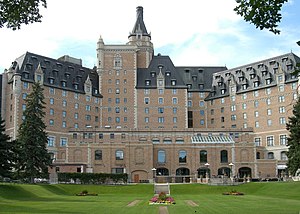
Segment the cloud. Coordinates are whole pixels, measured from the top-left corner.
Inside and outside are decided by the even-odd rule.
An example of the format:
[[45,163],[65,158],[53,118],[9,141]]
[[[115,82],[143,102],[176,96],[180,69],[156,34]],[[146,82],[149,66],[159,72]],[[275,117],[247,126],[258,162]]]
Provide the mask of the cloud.
[[[54,58],[67,54],[82,59],[85,66],[93,67],[96,61],[96,43],[101,34],[106,44],[125,44],[128,40],[128,36],[135,22],[136,16],[136,6],[144,6],[144,19],[147,29],[151,34],[155,52],[170,56],[175,65],[226,65],[230,67],[238,66],[258,60],[273,53],[284,53],[295,47],[295,40],[298,36],[299,29],[298,24],[289,20],[299,20],[299,13],[294,13],[282,23],[282,35],[276,36],[266,31],[260,31],[253,26],[243,21],[233,10],[236,4],[234,0],[221,0],[201,1],[197,0],[173,1],[169,0],[159,1],[135,0],[119,1],[115,0],[107,1],[88,0],[82,1],[58,0],[50,0],[47,9],[42,9],[43,18],[42,23],[37,23],[22,27],[18,32],[7,29],[0,29],[0,44],[1,48],[0,57],[0,72],[9,67],[13,60],[28,51]],[[293,6],[288,5],[284,7],[285,12],[292,10],[297,11],[295,1]],[[296,46],[295,51],[299,51]]]

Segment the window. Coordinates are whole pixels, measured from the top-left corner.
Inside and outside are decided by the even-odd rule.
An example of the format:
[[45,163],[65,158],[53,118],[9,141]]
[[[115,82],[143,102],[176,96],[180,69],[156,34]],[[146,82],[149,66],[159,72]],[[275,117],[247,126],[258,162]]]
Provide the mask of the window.
[[85,115],[85,119],[88,121],[92,120],[91,119],[91,115]]
[[205,150],[201,150],[200,153],[200,163],[207,163],[207,151]]
[[114,133],[111,133],[110,135],[110,139],[114,139]]
[[282,96],[279,96],[278,100],[280,103],[285,102],[285,98],[282,94]]
[[280,145],[286,145],[287,143],[287,136],[285,135],[280,135],[279,139],[280,143]]
[[67,91],[63,90],[62,91],[62,96],[66,97],[67,95]]
[[243,113],[243,119],[247,119],[247,113]]
[[267,109],[267,115],[272,115],[272,109]]
[[269,105],[271,104],[271,99],[269,98],[266,99],[266,104]]
[[220,153],[221,164],[222,163],[227,163],[228,161],[228,154],[227,150],[222,150]]
[[266,90],[266,94],[269,95],[271,94],[271,88],[267,88]]
[[237,117],[236,115],[231,115],[231,121],[235,121]]
[[242,93],[242,98],[243,100],[247,99],[247,94],[245,92],[243,95]]
[[270,119],[267,120],[267,125],[270,126],[272,126],[272,120]]
[[268,152],[268,159],[274,159],[274,153],[272,152]]
[[164,90],[162,89],[160,89],[158,90],[159,94],[164,94]]
[[283,150],[280,154],[280,159],[283,160],[288,160],[287,153],[284,151]]
[[158,123],[164,123],[164,117],[158,117]]
[[253,94],[254,97],[258,97],[259,95],[259,91],[254,91]]
[[164,150],[159,150],[158,153],[158,163],[165,163],[166,161],[166,154]]
[[204,107],[205,106],[205,102],[204,101],[200,101],[199,104],[200,107]]
[[90,105],[86,105],[86,111],[91,111],[91,106]]
[[91,101],[91,97],[90,96],[86,96],[86,101],[89,102]]
[[285,113],[285,107],[284,106],[280,106],[279,109],[279,113]]
[[158,98],[158,102],[159,104],[163,104],[163,98],[159,97],[161,98]]
[[47,146],[50,147],[54,147],[55,145],[55,137],[51,136],[48,137],[48,142]]
[[254,102],[254,107],[256,107],[257,108],[259,104],[259,103],[256,99]]
[[26,104],[22,104],[22,110],[25,111],[26,109]]
[[259,128],[259,121],[255,121],[255,127],[258,128]]
[[172,89],[172,94],[175,94],[173,95],[177,94],[177,89]]
[[28,89],[29,87],[29,86],[28,82],[23,82],[23,89]]
[[49,113],[50,115],[54,115],[54,109],[50,108]]
[[51,97],[49,101],[52,106],[54,103],[54,99],[52,98]]
[[205,111],[204,110],[200,110],[200,115],[202,115],[202,117],[205,113]]
[[177,117],[173,117],[173,123],[177,123]]
[[285,117],[281,117],[279,118],[279,122],[281,125],[285,125],[286,124],[286,120]]
[[201,119],[200,121],[200,125],[203,125],[201,126],[205,125],[205,123],[204,119]]
[[188,102],[188,107],[192,107],[192,101],[190,99]]
[[175,107],[173,107],[173,114],[177,114],[177,108]]
[[247,104],[245,103],[242,104],[242,109],[246,109],[247,108]]
[[236,101],[236,97],[235,96],[231,96],[231,101],[234,102]]
[[178,102],[177,98],[172,98],[172,103],[174,104],[178,104]]
[[144,97],[144,102],[145,104],[149,104],[150,103],[150,99],[146,97],[145,99]]
[[163,107],[159,107],[158,109],[158,113],[162,114],[163,112],[164,114],[164,108]]
[[116,104],[119,104],[120,102],[120,98],[116,98],[115,101]]
[[74,108],[77,109],[79,108],[79,104],[77,103],[75,103]]
[[95,153],[95,160],[102,160],[102,150],[96,150]]
[[67,105],[67,101],[65,100],[63,100],[62,105],[64,107],[68,106]]
[[255,145],[257,146],[261,146],[261,138],[254,138]]
[[122,150],[116,150],[115,157],[116,155],[116,160],[123,160],[124,158],[124,154]]
[[67,127],[66,122],[67,121],[62,121],[62,127],[65,128]]
[[234,105],[231,106],[231,111],[234,112],[232,111],[236,111],[236,106]]
[[267,146],[274,146],[274,136],[267,136]]
[[284,92],[284,85],[279,85],[278,89],[280,93],[281,92]]
[[49,120],[49,125],[52,126],[54,125],[54,120],[52,119]]
[[258,117],[259,116],[259,112],[257,111],[255,111],[254,114],[255,117]]
[[67,138],[60,138],[60,146],[65,147],[67,144]]
[[62,112],[62,117],[65,118],[67,114],[67,112],[65,111]]
[[49,89],[49,94],[53,94],[51,95],[55,94],[55,89],[51,87]]
[[180,151],[179,152],[179,163],[186,163],[187,162],[186,158],[187,160],[187,155],[186,151],[182,150]]
[[144,93],[145,95],[149,95],[150,94],[150,90],[148,89],[144,89]]

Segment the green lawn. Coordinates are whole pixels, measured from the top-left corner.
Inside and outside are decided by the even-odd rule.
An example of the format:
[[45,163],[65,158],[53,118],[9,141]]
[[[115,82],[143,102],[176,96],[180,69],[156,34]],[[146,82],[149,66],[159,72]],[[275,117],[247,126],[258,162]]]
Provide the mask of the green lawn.
[[[158,214],[159,205],[149,205],[148,202],[153,195],[153,185],[146,184],[119,186],[81,185],[52,185],[0,184],[0,213],[70,213],[74,214],[78,213],[114,213],[131,214],[133,213]],[[196,213],[214,214],[218,213],[227,214],[267,213],[274,214],[300,214],[300,182],[287,182],[289,183],[278,182],[270,183],[250,183],[238,186],[211,186],[196,184],[183,184],[171,185],[171,195],[176,199],[176,204],[167,206],[169,214]],[[237,190],[246,194],[242,196],[221,195],[223,192],[227,192],[233,190]],[[75,194],[87,189],[89,193],[97,193],[99,196],[75,196]],[[129,202],[139,200],[134,206],[128,207]],[[186,200],[192,200],[197,206],[193,206],[187,203]]]

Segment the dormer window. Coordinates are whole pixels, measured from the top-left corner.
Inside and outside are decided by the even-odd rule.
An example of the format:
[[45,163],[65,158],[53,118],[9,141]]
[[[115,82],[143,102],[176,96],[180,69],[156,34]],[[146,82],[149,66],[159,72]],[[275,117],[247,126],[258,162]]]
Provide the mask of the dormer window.
[[78,84],[74,84],[74,89],[77,90],[78,88]]
[[154,78],[156,74],[155,72],[151,72],[151,77],[153,77]]
[[65,81],[63,81],[61,82],[62,86],[62,87],[66,87],[66,85],[67,85]]
[[49,82],[50,84],[54,84],[54,79],[53,78],[49,78]]
[[255,81],[253,84],[254,89],[255,88],[259,86],[259,81]]
[[174,86],[176,85],[176,80],[171,80],[171,85]]
[[269,78],[267,79],[266,80],[266,85],[272,84],[271,83],[271,79]]
[[243,90],[246,90],[247,88],[247,84],[243,84],[242,87]]
[[150,80],[146,80],[145,83],[146,86],[150,86],[151,85],[151,81]]
[[225,95],[226,89],[222,89],[221,92],[222,96],[224,93]]
[[204,89],[204,84],[199,84],[199,89]]
[[171,76],[171,73],[170,72],[166,72],[166,76]]
[[197,81],[197,76],[192,76],[193,81]]
[[192,88],[192,84],[187,84],[188,89],[189,88]]

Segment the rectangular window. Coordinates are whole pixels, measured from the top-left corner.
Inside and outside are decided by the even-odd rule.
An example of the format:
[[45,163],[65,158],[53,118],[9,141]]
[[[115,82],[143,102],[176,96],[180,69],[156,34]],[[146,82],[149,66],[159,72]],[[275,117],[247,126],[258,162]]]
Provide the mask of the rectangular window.
[[46,146],[50,147],[54,147],[55,145],[55,137],[51,136],[49,136],[48,139],[48,145]]
[[158,123],[164,123],[164,117],[158,117]]
[[255,145],[257,146],[261,146],[261,138],[254,138]]
[[282,113],[280,114],[285,113],[285,107],[284,106],[280,106],[279,109],[279,113]]
[[279,122],[281,125],[285,125],[286,124],[286,120],[285,117],[281,117],[279,118]]
[[285,135],[280,135],[280,140],[279,138],[280,142],[280,145],[286,145],[287,143],[287,136]]
[[174,98],[173,96],[172,101],[173,104],[178,104],[178,102],[177,98]]
[[274,136],[267,136],[267,146],[274,146]]
[[150,102],[150,98],[146,97],[145,99],[144,97],[144,102],[145,104],[149,104]]
[[65,147],[67,144],[67,138],[60,138],[60,146]]
[[159,97],[161,98],[158,98],[158,102],[159,104],[163,104],[163,98]]

